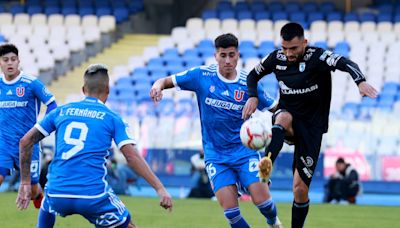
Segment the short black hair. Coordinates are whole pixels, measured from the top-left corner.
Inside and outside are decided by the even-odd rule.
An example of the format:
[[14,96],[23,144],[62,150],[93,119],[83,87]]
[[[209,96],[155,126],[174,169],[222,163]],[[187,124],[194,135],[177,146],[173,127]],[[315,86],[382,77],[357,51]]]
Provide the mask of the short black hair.
[[233,47],[238,48],[238,38],[234,35],[230,33],[226,33],[221,35],[216,38],[214,44],[216,49],[221,48],[226,48]]
[[13,44],[8,43],[0,45],[0,56],[3,56],[9,53],[13,53],[17,55],[18,57],[18,50],[16,46]]
[[298,23],[293,22],[289,22],[282,27],[280,34],[283,40],[288,41],[289,41],[295,38],[295,37],[304,38],[304,30],[302,26]]
[[345,162],[344,158],[340,157],[339,157],[336,162],[336,164],[340,163],[344,164]]
[[94,93],[99,94],[103,92],[106,85],[108,85],[109,81],[108,69],[106,65],[102,64],[91,64],[86,70],[84,74],[84,85],[89,93]]

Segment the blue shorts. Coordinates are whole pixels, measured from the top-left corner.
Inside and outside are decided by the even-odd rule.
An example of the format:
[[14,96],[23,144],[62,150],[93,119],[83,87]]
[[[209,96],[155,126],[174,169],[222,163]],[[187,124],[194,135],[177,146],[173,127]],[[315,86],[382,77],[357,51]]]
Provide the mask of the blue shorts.
[[254,183],[259,182],[258,169],[259,171],[258,164],[260,160],[260,155],[257,153],[255,153],[238,161],[233,164],[212,162],[206,162],[206,168],[208,176],[210,180],[211,186],[215,194],[221,188],[226,186],[238,184],[246,188],[247,188]]
[[125,206],[119,198],[114,193],[111,188],[107,193],[100,197],[91,199],[83,198],[71,198],[51,197],[46,193],[41,206],[41,209],[47,212],[64,217],[70,215],[79,214],[86,218],[89,222],[93,224],[97,227],[116,227],[125,223],[129,216],[129,212]]
[[[12,170],[14,169],[19,170],[19,153],[17,152],[6,152],[5,154],[3,150],[1,153],[0,151],[0,175],[5,176],[10,175]],[[40,174],[40,163],[39,154],[40,154],[38,150],[34,150],[32,154],[31,168],[31,184],[36,184],[39,182]]]

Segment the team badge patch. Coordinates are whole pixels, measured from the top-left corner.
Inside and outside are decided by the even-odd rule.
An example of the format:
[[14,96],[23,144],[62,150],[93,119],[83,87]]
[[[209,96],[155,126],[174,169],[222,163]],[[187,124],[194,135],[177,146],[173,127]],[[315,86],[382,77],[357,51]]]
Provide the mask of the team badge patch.
[[305,62],[301,62],[299,65],[299,70],[300,72],[304,72],[306,66]]
[[16,88],[16,93],[18,97],[23,97],[24,96],[25,88],[21,86]]
[[240,90],[235,90],[234,93],[234,99],[239,102],[243,100],[244,95],[244,91]]
[[209,90],[211,93],[215,92],[215,86],[211,85],[209,88]]

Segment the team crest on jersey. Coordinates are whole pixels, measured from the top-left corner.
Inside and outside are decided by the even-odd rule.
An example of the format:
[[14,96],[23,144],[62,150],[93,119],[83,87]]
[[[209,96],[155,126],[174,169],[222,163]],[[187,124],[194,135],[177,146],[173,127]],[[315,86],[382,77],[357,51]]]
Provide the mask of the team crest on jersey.
[[212,84],[209,88],[209,90],[211,93],[215,92],[215,86],[213,85]]
[[304,72],[306,66],[305,62],[301,62],[299,65],[299,70],[300,72]]
[[234,93],[234,99],[239,102],[243,100],[244,94],[245,92],[241,90],[235,90]]
[[19,86],[21,87],[17,87],[16,89],[16,93],[18,97],[23,97],[25,92],[25,87]]

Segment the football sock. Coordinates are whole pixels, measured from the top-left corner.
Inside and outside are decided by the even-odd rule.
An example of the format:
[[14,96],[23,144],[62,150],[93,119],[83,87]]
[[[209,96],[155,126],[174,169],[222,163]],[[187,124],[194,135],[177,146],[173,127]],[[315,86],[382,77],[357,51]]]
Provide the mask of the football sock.
[[266,153],[267,156],[269,151],[270,153],[271,151],[271,161],[274,162],[283,146],[285,135],[285,130],[282,125],[276,124],[274,125],[273,125],[271,130],[272,134],[272,137],[271,142],[267,148]]
[[248,228],[250,227],[245,220],[241,215],[239,207],[237,207],[233,208],[225,209],[224,212],[225,216],[229,222],[231,226],[231,228]]
[[297,203],[294,201],[293,200],[292,211],[292,228],[302,228],[304,225],[305,220],[307,216],[309,208],[309,199],[307,202],[303,203]]
[[276,220],[277,213],[277,209],[274,202],[273,203],[272,199],[269,199],[265,201],[255,206],[257,206],[257,207],[260,211],[266,218],[267,219],[267,223],[271,225],[274,224],[275,224]]
[[42,209],[39,210],[38,223],[37,228],[45,228],[54,227],[56,215],[50,213],[45,211]]

